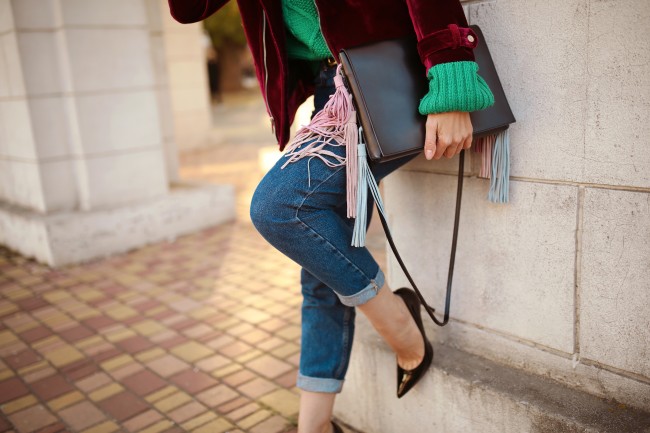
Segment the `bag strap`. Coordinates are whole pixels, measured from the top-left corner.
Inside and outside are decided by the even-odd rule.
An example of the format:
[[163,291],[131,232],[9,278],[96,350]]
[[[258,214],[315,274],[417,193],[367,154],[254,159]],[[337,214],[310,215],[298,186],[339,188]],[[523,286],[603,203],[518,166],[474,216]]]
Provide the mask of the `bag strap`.
[[464,166],[465,150],[460,151],[459,160],[459,168],[457,188],[453,234],[447,284],[444,318],[441,322],[435,317],[434,313],[435,309],[428,304],[412,278],[399,254],[394,242],[384,215],[383,208],[379,201],[375,200],[381,222],[390,246],[400,266],[410,283],[413,287],[422,305],[425,309],[427,313],[437,325],[442,326],[448,323],[452,283],[457,242],[458,228],[460,213],[460,209],[462,193]]

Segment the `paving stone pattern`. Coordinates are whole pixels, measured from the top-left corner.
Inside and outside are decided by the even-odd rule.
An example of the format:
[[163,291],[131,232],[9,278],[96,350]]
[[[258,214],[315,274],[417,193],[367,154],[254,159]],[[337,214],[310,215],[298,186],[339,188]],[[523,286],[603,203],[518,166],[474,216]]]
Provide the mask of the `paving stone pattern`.
[[189,431],[203,433],[240,432],[263,433],[295,432],[299,398],[295,384],[299,355],[300,319],[299,268],[265,242],[252,227],[247,214],[251,193],[262,175],[257,166],[257,144],[239,143],[181,155],[181,177],[235,183],[238,194],[238,221],[89,263],[54,270],[0,248],[0,432],[68,432],[101,433],[115,432],[168,433]]

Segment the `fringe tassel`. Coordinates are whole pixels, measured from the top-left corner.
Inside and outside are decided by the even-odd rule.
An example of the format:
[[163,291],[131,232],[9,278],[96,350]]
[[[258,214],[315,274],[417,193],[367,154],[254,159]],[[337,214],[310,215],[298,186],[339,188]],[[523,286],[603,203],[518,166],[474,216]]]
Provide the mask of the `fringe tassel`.
[[507,203],[509,198],[509,173],[510,169],[509,152],[509,146],[510,142],[509,137],[509,132],[507,129],[497,135],[492,155],[492,169],[489,194],[488,198],[491,202],[498,203]]
[[509,150],[510,143],[509,136],[509,130],[507,129],[498,134],[479,138],[473,147],[475,153],[481,153],[481,165],[478,177],[490,179],[490,188],[488,194],[488,200],[495,203],[507,203],[509,196],[509,169],[510,171]]
[[347,218],[356,218],[357,214],[358,172],[358,143],[364,141],[358,139],[356,121],[356,115],[352,121],[348,121],[345,129],[346,159],[347,209]]
[[[334,79],[336,90],[322,110],[317,113],[308,125],[302,127],[288,146],[284,156],[289,159],[283,164],[282,168],[305,157],[316,157],[322,160],[328,167],[337,167],[346,164],[347,192],[347,217],[354,217],[356,212],[357,146],[357,133],[356,112],[353,105],[352,96],[348,91],[343,82],[342,65],[338,65]],[[325,148],[327,144],[335,146],[346,146],[346,156],[342,157]]]
[[490,178],[491,172],[491,164],[492,152],[493,144],[497,136],[493,135],[479,138],[477,142],[475,147],[475,151],[482,154],[480,171],[479,172],[479,177],[486,178]]
[[358,153],[358,170],[356,205],[356,218],[354,226],[351,245],[355,247],[361,247],[365,246],[366,233],[367,229],[367,213],[368,191],[369,189],[376,203],[379,212],[385,215],[383,203],[377,183],[368,165],[366,148],[363,139],[363,129],[359,126]]

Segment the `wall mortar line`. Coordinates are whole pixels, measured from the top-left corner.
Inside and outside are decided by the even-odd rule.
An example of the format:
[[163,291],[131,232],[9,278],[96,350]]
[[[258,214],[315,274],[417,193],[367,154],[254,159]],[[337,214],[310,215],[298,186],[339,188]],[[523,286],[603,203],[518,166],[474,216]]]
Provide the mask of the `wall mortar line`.
[[575,258],[574,281],[574,352],[573,367],[580,361],[580,291],[581,287],[582,251],[582,242],[584,218],[584,203],[585,187],[581,185],[578,189],[576,220],[576,236]]

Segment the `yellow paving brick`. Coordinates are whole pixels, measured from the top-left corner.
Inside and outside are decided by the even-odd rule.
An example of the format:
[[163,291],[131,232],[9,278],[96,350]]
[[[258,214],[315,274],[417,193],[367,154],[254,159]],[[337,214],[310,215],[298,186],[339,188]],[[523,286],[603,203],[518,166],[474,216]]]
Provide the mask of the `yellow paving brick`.
[[39,283],[43,281],[43,278],[39,276],[33,275],[23,278],[22,277],[19,281],[22,286],[31,286],[35,284]]
[[128,328],[122,328],[124,329],[119,329],[109,333],[105,334],[106,339],[111,342],[117,342],[138,335],[134,331]]
[[301,330],[299,326],[288,326],[276,332],[276,335],[283,338],[290,340],[294,339],[300,336],[301,332]]
[[124,274],[118,274],[113,276],[113,280],[127,286],[137,283],[141,282],[141,278],[132,275]]
[[163,272],[159,272],[148,275],[147,274],[147,279],[150,281],[157,283],[164,283],[169,282],[173,280],[173,276]]
[[55,284],[57,287],[64,288],[70,287],[76,285],[80,282],[78,279],[70,277],[64,279],[58,280]]
[[55,304],[67,298],[71,297],[70,293],[64,290],[54,290],[44,293],[42,296],[45,300],[53,304]]
[[162,413],[166,413],[171,410],[193,399],[186,393],[179,391],[154,403],[154,406]]
[[218,311],[212,307],[208,306],[206,306],[195,310],[190,313],[189,316],[195,319],[200,320],[208,318],[213,317],[218,313]]
[[80,321],[86,320],[86,319],[98,316],[102,313],[101,312],[95,309],[87,307],[83,309],[76,311],[72,314],[74,318]]
[[162,420],[143,430],[140,430],[139,433],[158,433],[162,431],[166,430],[173,426],[172,422],[168,420]]
[[298,413],[299,401],[299,396],[285,389],[279,389],[277,390],[265,395],[261,398],[258,401],[284,416],[290,416]]
[[261,355],[263,352],[259,350],[255,349],[256,350],[251,350],[235,358],[236,361],[240,363],[244,363],[257,357]]
[[32,364],[31,364],[18,370],[18,374],[21,376],[24,376],[35,371],[37,371],[41,369],[46,368],[49,364],[47,361],[43,360]]
[[116,431],[120,429],[120,427],[112,421],[105,421],[105,422],[85,430],[83,430],[83,433],[110,433]]
[[118,321],[124,320],[132,317],[138,314],[137,311],[130,307],[123,305],[116,305],[118,306],[111,307],[105,310],[105,314],[114,319]]
[[89,393],[90,400],[97,401],[103,400],[111,396],[120,392],[124,389],[120,384],[116,383],[112,383]]
[[122,268],[125,272],[134,273],[142,271],[144,271],[148,268],[146,266],[138,263],[132,263],[134,264],[130,264],[123,267]]
[[6,403],[1,406],[2,411],[7,415],[18,411],[24,408],[29,407],[37,403],[37,399],[32,395],[26,395],[26,396],[13,400],[8,403]]
[[203,288],[209,289],[213,289],[215,285],[215,279],[206,277],[204,278],[196,278],[191,281],[197,286]]
[[293,343],[287,343],[271,351],[272,354],[281,359],[297,353],[300,349],[298,345]]
[[247,430],[253,426],[261,422],[271,416],[272,414],[269,410],[262,409],[248,416],[237,422],[237,425],[244,430]]
[[220,321],[214,325],[217,329],[221,330],[225,330],[241,323],[239,319],[232,317],[225,320],[221,321]]
[[164,355],[166,353],[162,348],[156,347],[142,352],[136,355],[136,359],[144,363],[152,360]]
[[194,341],[189,341],[174,347],[171,351],[171,353],[188,362],[193,362],[206,357],[213,354],[215,352],[204,345]]
[[102,368],[108,371],[111,371],[130,363],[134,363],[136,362],[130,355],[124,354],[110,359],[100,364]]
[[94,346],[100,343],[104,342],[104,340],[101,336],[97,335],[93,335],[93,336],[88,337],[75,342],[75,346],[81,349],[84,349],[88,347]]
[[216,370],[211,373],[214,377],[218,378],[222,378],[230,374],[238,371],[244,368],[240,365],[235,363],[232,363],[220,369]]
[[15,278],[21,278],[19,277],[29,276],[29,274],[26,270],[26,269],[19,267],[13,267],[15,268],[11,268],[3,270],[3,273],[8,276]]
[[55,314],[43,319],[44,324],[45,324],[51,328],[58,328],[62,325],[74,322],[70,317],[62,313],[59,314]]
[[[3,293],[6,298],[13,300],[18,300],[33,296],[31,292],[26,289],[22,288],[17,288],[19,289],[3,292]],[[0,314],[4,312],[4,308],[0,308]]]
[[3,380],[7,378],[12,377],[15,375],[12,370],[6,369],[0,371],[0,380]]
[[101,273],[100,273],[93,271],[85,271],[76,275],[77,278],[80,282],[89,283],[103,280],[107,277]]
[[33,343],[32,342],[32,347],[37,350],[41,350],[46,347],[50,346],[59,345],[63,344],[63,340],[57,335],[52,335]]
[[52,400],[47,403],[52,411],[56,412],[79,401],[84,399],[84,396],[78,391],[72,391],[67,393]]
[[76,293],[76,296],[81,300],[86,302],[95,300],[103,297],[104,296],[103,292],[100,291],[96,289],[91,288],[87,288],[80,291]]
[[168,309],[166,306],[162,305],[155,307],[148,310],[146,310],[145,315],[148,316],[153,316],[163,312],[168,311]]
[[170,385],[169,385],[154,393],[147,396],[146,399],[149,403],[152,403],[178,391],[178,388],[174,386]]
[[38,326],[40,324],[39,323],[35,321],[31,321],[29,322],[23,323],[13,328],[16,333],[22,333],[26,331],[34,328]]
[[217,417],[212,411],[209,411],[198,416],[192,417],[192,419],[186,422],[181,425],[184,431],[190,431],[193,429],[203,425],[209,422]]
[[3,331],[0,331],[0,346],[5,346],[17,341],[18,339],[11,331],[7,330]]
[[84,358],[84,355],[72,346],[66,344],[62,347],[56,349],[50,352],[44,353],[43,356],[48,360],[56,367],[60,367],[69,364],[73,362]]
[[213,421],[192,431],[195,433],[223,433],[231,429],[234,426],[224,418],[220,418]]
[[148,319],[139,322],[132,325],[131,324],[131,328],[140,334],[144,336],[150,336],[159,332],[163,331],[167,328],[156,321]]
[[141,296],[139,293],[130,291],[126,291],[117,295],[117,299],[126,304],[128,304],[130,300],[131,301]]

